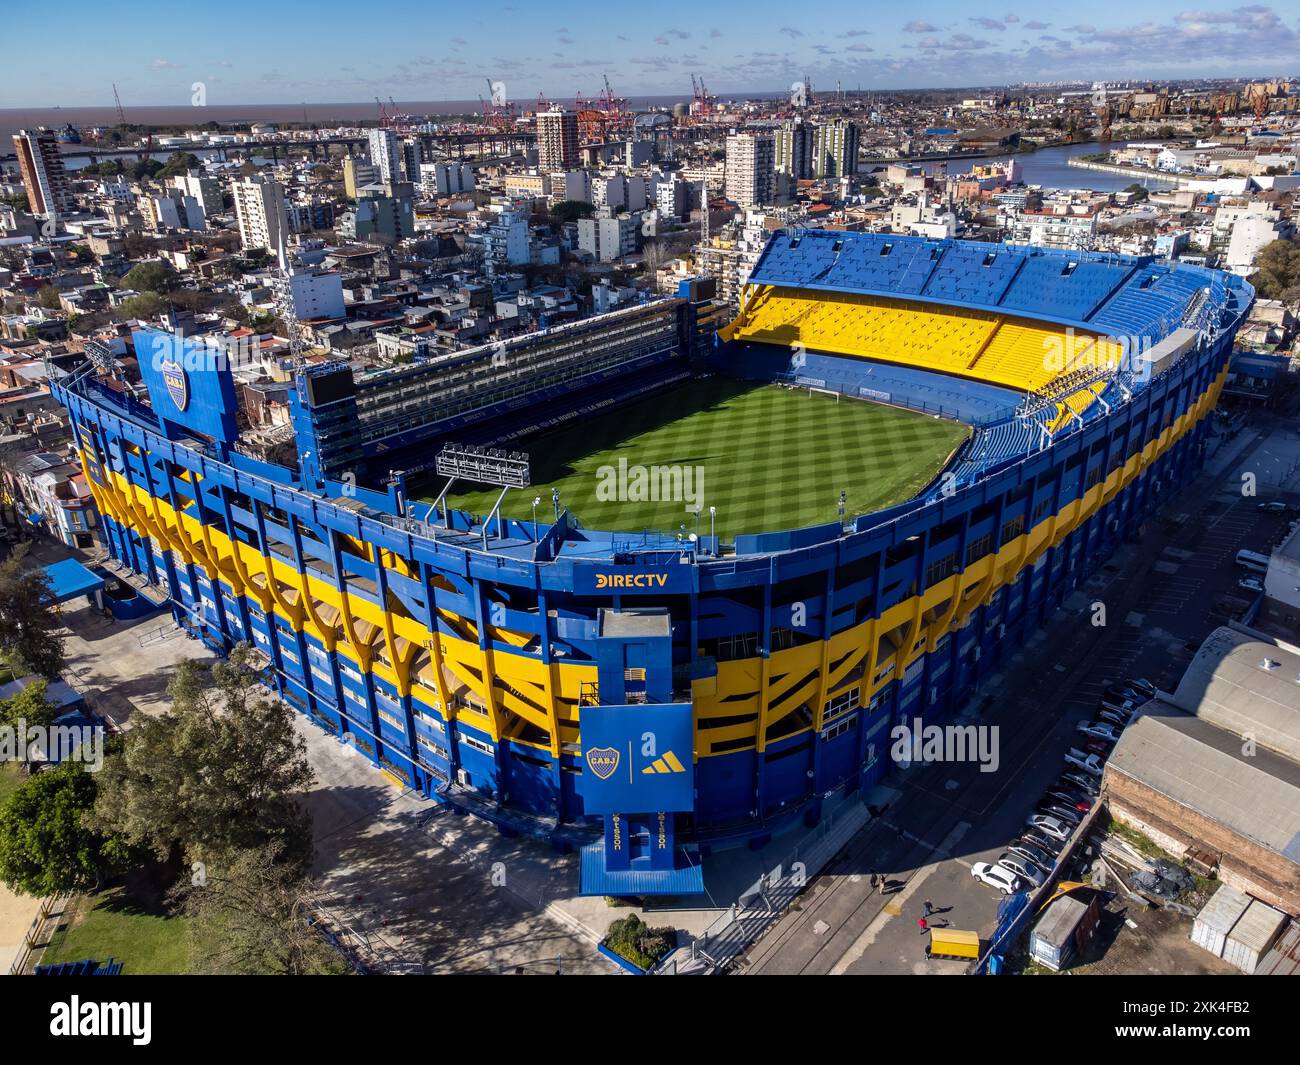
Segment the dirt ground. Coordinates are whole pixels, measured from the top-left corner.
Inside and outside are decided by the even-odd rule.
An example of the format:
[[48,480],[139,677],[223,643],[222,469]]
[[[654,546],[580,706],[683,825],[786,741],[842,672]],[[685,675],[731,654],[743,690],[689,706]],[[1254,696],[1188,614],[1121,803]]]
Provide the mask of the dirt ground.
[[[1192,918],[1170,910],[1144,910],[1117,897],[1104,912],[1096,935],[1090,944],[1082,964],[1075,965],[1068,972],[1080,975],[1241,975],[1238,970],[1191,942]],[[1126,918],[1132,920],[1136,928],[1127,927]]]

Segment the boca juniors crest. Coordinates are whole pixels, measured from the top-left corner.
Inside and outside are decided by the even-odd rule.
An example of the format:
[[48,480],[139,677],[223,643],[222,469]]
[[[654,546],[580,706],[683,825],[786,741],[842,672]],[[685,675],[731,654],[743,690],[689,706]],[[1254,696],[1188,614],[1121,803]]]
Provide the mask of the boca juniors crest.
[[160,364],[159,371],[169,395],[179,411],[185,411],[189,401],[188,382],[184,367],[178,362],[168,358]]
[[620,761],[620,752],[614,747],[596,747],[588,749],[585,756],[588,766],[595,775],[602,780],[608,780],[617,769]]

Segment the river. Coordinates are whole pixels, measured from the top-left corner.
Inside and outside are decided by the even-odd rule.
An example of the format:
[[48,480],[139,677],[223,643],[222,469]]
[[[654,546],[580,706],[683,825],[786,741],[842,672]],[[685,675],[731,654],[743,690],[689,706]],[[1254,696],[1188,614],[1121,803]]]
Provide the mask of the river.
[[[1046,189],[1087,189],[1104,192],[1120,191],[1137,182],[1150,189],[1172,188],[1177,181],[1151,177],[1136,178],[1132,176],[1071,167],[1066,163],[1069,158],[1123,147],[1124,142],[1099,143],[1084,142],[1041,149],[1031,153],[981,157],[968,157],[946,163],[950,174],[966,173],[974,165],[1016,159],[1020,164],[1024,182],[1029,185],[1038,185]],[[919,164],[930,174],[939,163],[932,161]]]

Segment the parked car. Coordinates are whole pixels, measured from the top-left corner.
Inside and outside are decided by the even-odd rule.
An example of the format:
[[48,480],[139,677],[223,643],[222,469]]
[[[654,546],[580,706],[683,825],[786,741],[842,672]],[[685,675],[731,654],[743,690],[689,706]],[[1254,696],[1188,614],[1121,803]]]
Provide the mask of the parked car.
[[975,863],[972,867],[972,876],[989,886],[994,887],[1005,894],[1010,895],[1021,889],[1022,883],[1020,878],[1009,870],[1003,867],[987,863]]
[[1093,804],[1092,799],[1073,789],[1053,785],[1047,792],[1047,797],[1066,804],[1083,813],[1089,812]]
[[1140,693],[1145,694],[1147,698],[1154,698],[1157,692],[1155,685],[1145,678],[1128,678],[1125,682],[1128,687],[1132,688]]
[[1096,754],[1087,752],[1076,748],[1070,748],[1064,756],[1065,762],[1098,778],[1102,775],[1104,768],[1104,760]]
[[1108,757],[1111,752],[1113,745],[1107,741],[1094,737],[1087,737],[1080,741],[1082,747],[1089,753],[1097,755],[1103,760]]
[[1110,686],[1102,694],[1102,701],[1114,704],[1132,703],[1136,705],[1146,701],[1149,697],[1144,693],[1127,686]]
[[1286,512],[1287,508],[1287,504],[1283,501],[1277,500],[1265,502],[1257,504],[1257,510],[1272,513],[1279,513]]
[[1044,799],[1037,804],[1034,812],[1046,814],[1057,818],[1072,825],[1080,823],[1084,815],[1070,804],[1050,799]]
[[[1044,872],[1049,872],[1055,864],[1055,855],[1034,841],[1027,834],[1008,845],[1008,851],[1025,859]],[[1037,839],[1042,837],[1031,837]]]
[[1006,851],[999,858],[995,865],[1028,882],[1035,887],[1040,887],[1045,879],[1045,874],[1033,864],[1020,856]]
[[1063,841],[1055,840],[1032,828],[1028,828],[1013,842],[1012,847],[1033,848],[1046,854],[1053,862],[1063,849]]
[[1028,817],[1027,824],[1050,838],[1063,842],[1068,840],[1075,826],[1055,816],[1039,812],[1035,812]]
[[1101,709],[1119,713],[1131,714],[1135,712],[1137,708],[1137,702],[1130,700],[1116,700],[1104,698],[1100,702]]
[[1252,577],[1241,578],[1237,583],[1238,587],[1251,592],[1258,593],[1262,593],[1264,590],[1263,584],[1256,578]]
[[1057,786],[1076,790],[1081,794],[1091,798],[1098,794],[1099,789],[1097,780],[1087,773],[1071,769],[1067,769],[1058,777]]
[[1122,730],[1109,723],[1095,721],[1080,723],[1077,727],[1077,731],[1085,735],[1113,743],[1118,742]]
[[1103,710],[1098,713],[1098,721],[1112,725],[1121,730],[1129,724],[1132,716],[1119,711]]

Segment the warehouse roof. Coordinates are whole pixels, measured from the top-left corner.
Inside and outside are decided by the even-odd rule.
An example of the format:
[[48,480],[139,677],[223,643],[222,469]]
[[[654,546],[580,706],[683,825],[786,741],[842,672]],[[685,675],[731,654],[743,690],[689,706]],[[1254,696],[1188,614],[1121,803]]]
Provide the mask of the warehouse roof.
[[1107,770],[1119,773],[1261,845],[1300,864],[1300,765],[1261,747],[1249,755],[1244,754],[1242,738],[1201,718],[1194,717],[1159,698],[1145,705],[1124,733],[1108,762]]
[[1173,703],[1184,711],[1239,736],[1251,735],[1260,746],[1284,755],[1293,762],[1300,762],[1300,655],[1263,640],[1222,626],[1208,636],[1188,667],[1174,695]]

